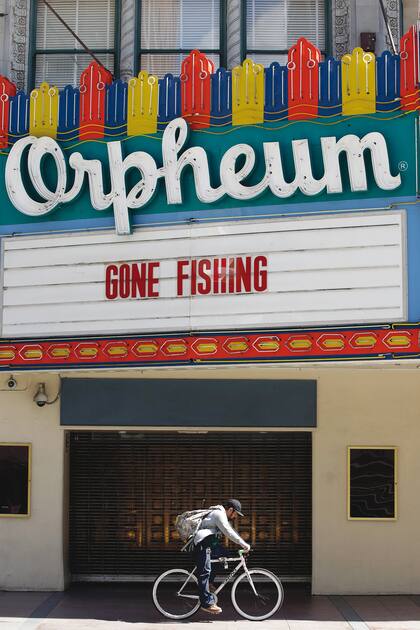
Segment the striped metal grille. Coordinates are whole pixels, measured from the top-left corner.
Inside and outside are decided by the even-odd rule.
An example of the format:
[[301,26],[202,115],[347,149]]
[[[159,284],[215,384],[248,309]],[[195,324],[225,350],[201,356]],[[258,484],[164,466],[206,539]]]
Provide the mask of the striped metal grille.
[[236,523],[239,532],[253,546],[252,565],[265,567],[284,577],[310,579],[311,571],[311,434],[303,432],[261,433],[243,433],[109,432],[84,432],[71,433],[70,444],[70,557],[72,575],[78,579],[97,578],[128,579],[151,578],[167,568],[191,565],[191,558],[179,551],[181,546],[173,526],[175,516],[183,511],[219,503],[230,497],[240,498],[246,516]]

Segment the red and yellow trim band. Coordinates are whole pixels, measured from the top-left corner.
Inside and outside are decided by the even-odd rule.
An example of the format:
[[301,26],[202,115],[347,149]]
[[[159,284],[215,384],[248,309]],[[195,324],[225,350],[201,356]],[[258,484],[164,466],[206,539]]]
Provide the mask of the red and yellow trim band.
[[122,366],[173,364],[184,364],[256,361],[260,360],[274,362],[320,360],[363,359],[376,358],[387,359],[420,357],[420,324],[334,329],[264,331],[247,333],[229,332],[210,334],[200,334],[161,336],[138,336],[49,340],[9,340],[0,342],[0,371],[26,369],[102,367],[115,365]]

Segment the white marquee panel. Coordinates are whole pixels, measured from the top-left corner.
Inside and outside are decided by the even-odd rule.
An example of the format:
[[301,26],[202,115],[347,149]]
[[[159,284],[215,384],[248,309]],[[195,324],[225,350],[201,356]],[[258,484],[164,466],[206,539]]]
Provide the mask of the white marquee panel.
[[[142,228],[128,236],[118,236],[110,232],[8,238],[4,239],[3,268],[4,283],[2,327],[2,337],[155,332],[213,329],[232,329],[400,321],[406,319],[404,220],[403,212],[384,212],[310,218],[236,222],[165,228]],[[263,255],[267,257],[268,284],[265,292],[177,297],[176,292],[177,259],[249,256]],[[143,261],[159,261],[159,297],[107,300],[105,293],[105,269],[108,264],[139,263]]]

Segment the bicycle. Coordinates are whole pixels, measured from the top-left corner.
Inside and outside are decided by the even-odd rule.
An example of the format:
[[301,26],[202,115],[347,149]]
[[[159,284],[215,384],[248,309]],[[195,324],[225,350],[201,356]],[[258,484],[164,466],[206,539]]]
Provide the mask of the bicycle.
[[[243,617],[252,621],[261,621],[269,618],[281,607],[284,597],[284,591],[280,580],[271,572],[262,568],[248,569],[244,550],[239,550],[239,557],[221,558],[210,561],[214,563],[223,563],[226,570],[230,562],[238,564],[218,587],[213,594],[216,598],[221,591],[235,576],[242,568],[243,572],[238,575],[232,585],[231,594],[232,603],[236,611]],[[161,574],[154,583],[153,590],[153,602],[157,609],[165,616],[171,619],[181,620],[190,617],[200,608],[196,573],[196,567],[190,572],[184,569],[171,569]]]

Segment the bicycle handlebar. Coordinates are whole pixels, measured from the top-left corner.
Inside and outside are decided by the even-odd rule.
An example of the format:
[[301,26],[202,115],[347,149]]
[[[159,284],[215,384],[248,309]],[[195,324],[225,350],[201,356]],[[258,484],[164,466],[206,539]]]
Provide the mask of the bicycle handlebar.
[[[225,563],[225,564],[229,562],[238,562],[238,557],[224,557],[222,556],[218,558],[210,561],[213,563]],[[242,559],[242,557],[248,553],[250,553],[242,549],[238,551],[239,558]]]

